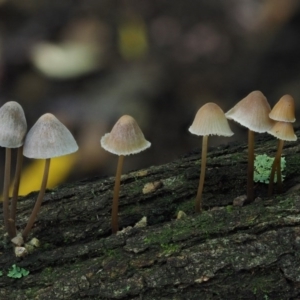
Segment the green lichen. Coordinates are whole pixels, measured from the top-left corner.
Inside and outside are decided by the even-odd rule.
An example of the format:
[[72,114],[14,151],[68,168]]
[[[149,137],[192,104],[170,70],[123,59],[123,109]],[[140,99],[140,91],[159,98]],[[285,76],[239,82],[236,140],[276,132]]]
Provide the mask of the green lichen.
[[[257,155],[254,162],[254,181],[263,183],[268,184],[274,159],[275,158],[270,157],[265,154],[261,155]],[[286,161],[284,157],[282,157],[281,160],[281,172],[283,172],[286,166]],[[275,173],[274,182],[277,182],[277,176]],[[282,180],[283,182],[285,176],[283,174],[282,176]]]
[[19,278],[27,276],[29,273],[29,271],[23,268],[19,267],[14,264],[13,264],[7,275],[7,276],[12,278],[19,279]]

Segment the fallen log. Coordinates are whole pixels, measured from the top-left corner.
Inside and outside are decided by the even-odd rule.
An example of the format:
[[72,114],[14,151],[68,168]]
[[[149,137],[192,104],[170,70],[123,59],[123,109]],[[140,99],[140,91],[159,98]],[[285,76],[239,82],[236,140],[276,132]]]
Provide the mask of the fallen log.
[[[110,217],[114,178],[94,178],[63,185],[46,193],[40,213],[30,236],[40,239],[41,246],[24,258],[16,258],[11,244],[0,227],[0,299],[147,299],[300,299],[300,197],[297,190],[300,171],[300,145],[296,143],[286,143],[283,153],[287,161],[283,194],[267,198],[267,184],[255,184],[256,202],[242,206],[232,206],[233,199],[246,193],[247,144],[234,143],[209,149],[203,199],[204,212],[200,215],[194,214],[194,200],[198,186],[200,167],[200,152],[194,152],[167,164],[129,173],[122,176],[119,212],[119,224],[124,230],[115,235],[111,234]],[[36,192],[18,200],[18,229],[24,228],[36,198]],[[276,141],[268,135],[261,135],[256,142],[256,154],[274,155],[276,151]],[[30,272],[27,276],[16,279],[7,277],[7,273],[13,264]],[[148,217],[146,227],[133,227],[144,216]],[[184,211],[188,216],[176,220],[177,211]]]

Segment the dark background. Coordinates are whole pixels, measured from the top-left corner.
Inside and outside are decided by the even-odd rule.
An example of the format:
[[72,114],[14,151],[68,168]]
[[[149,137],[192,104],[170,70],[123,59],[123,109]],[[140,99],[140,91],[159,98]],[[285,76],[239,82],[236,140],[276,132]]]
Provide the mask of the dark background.
[[[67,1],[1,0],[0,6],[0,104],[10,100],[17,101],[24,107],[29,129],[41,115],[47,112],[55,114],[73,133],[80,147],[77,160],[66,181],[97,175],[114,175],[117,158],[100,147],[100,139],[123,114],[130,114],[136,119],[152,147],[141,154],[125,158],[124,172],[170,161],[200,146],[201,139],[190,134],[188,130],[198,109],[206,102],[216,102],[226,112],[238,101],[254,90],[262,90],[272,106],[285,94],[292,94],[299,108],[300,90],[300,17],[298,0],[228,0],[224,1],[214,0],[150,0],[93,0]],[[243,142],[247,140],[246,130],[231,121],[230,125],[235,134],[232,138],[210,137],[210,146],[235,140]],[[31,164],[30,160],[25,159],[25,165]],[[1,148],[1,156],[4,160],[4,152]]]

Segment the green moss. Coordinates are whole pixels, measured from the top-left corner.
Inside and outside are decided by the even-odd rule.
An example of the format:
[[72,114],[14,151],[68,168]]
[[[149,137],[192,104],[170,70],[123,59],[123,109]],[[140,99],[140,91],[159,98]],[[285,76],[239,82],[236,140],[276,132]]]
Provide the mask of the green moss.
[[295,173],[299,173],[300,160],[300,156],[296,155],[292,157],[294,158],[293,159],[289,159],[286,164],[286,174],[287,176],[291,175],[295,175]]
[[24,291],[26,292],[24,292],[28,300],[29,299],[34,299],[34,298],[37,294],[40,288],[38,287],[34,288],[29,288]]
[[121,250],[115,249],[103,249],[103,253],[105,257],[117,259],[120,259],[122,256],[121,252],[119,251]]
[[187,214],[189,214],[193,212],[195,208],[195,198],[190,198],[192,199],[186,200],[184,201],[179,204],[176,208],[176,216],[179,211],[183,211]]
[[174,230],[169,227],[165,227],[158,235],[157,233],[149,234],[144,240],[145,243],[148,244],[168,244],[171,240],[173,231]]
[[179,246],[175,244],[171,243],[169,244],[162,244],[160,245],[163,251],[163,255],[169,256],[170,255],[179,251]]
[[247,159],[247,157],[245,153],[241,152],[235,152],[237,153],[232,153],[227,156],[223,155],[225,156],[216,157],[212,158],[212,162],[214,163],[218,163],[222,165],[229,165],[227,164],[233,165],[240,161]]
[[285,209],[293,209],[291,208],[295,207],[295,199],[293,198],[288,197],[284,196],[279,196],[275,199],[278,200],[279,200],[279,204],[280,208]]
[[53,270],[53,268],[49,267],[43,269],[40,275],[41,278],[43,278],[42,281],[49,282],[55,282],[58,278],[59,280],[59,275],[57,275],[56,271]]
[[251,287],[252,285],[253,293],[256,295],[260,295],[262,294],[267,295],[265,294],[273,290],[275,282],[274,283],[274,278],[270,277],[262,276],[256,276],[250,281]]
[[[201,235],[204,239],[210,238],[210,233],[222,230],[227,226],[230,215],[222,219],[218,216],[214,216],[208,212],[204,212],[200,215],[199,215],[194,218],[188,218],[180,220],[176,220],[171,224],[163,227],[161,231],[158,234],[157,232],[149,234],[144,240],[145,243],[149,244],[170,245],[174,241],[186,239],[192,235],[196,233]],[[218,218],[218,220],[215,219]]]
[[231,213],[234,209],[233,205],[227,205],[226,207],[226,211],[229,213]]
[[56,247],[51,244],[46,242],[45,243],[41,243],[41,248],[46,251],[49,250],[53,249]]
[[139,205],[138,203],[136,204],[127,206],[126,208],[122,210],[122,214],[130,215],[141,214],[141,210]]

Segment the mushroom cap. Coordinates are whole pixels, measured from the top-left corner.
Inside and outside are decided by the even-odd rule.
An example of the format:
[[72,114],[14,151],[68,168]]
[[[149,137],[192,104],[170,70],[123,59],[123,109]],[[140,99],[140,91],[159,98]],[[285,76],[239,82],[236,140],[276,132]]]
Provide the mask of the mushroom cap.
[[24,139],[27,129],[27,124],[24,112],[20,104],[14,101],[9,101],[4,104],[0,109],[0,146],[8,148],[17,148],[23,145]]
[[262,133],[270,130],[274,123],[269,117],[269,114],[271,110],[270,106],[266,98],[261,91],[253,91],[240,101],[231,109],[225,114],[228,119],[233,120],[237,122],[251,130],[255,132]]
[[110,133],[107,133],[102,137],[100,142],[102,147],[107,151],[117,155],[126,155],[135,154],[140,152],[150,147],[151,143],[146,140],[142,132],[135,119],[128,115],[123,115],[117,122],[112,129]]
[[53,115],[48,112],[40,117],[37,121],[29,131],[26,137],[24,144],[23,155],[29,158],[42,159],[52,158],[69,154],[78,151],[78,146],[74,138],[69,130]]
[[297,136],[295,135],[293,127],[291,123],[287,122],[285,122],[277,121],[274,125],[268,132],[268,133],[281,140],[286,141],[295,141],[297,140]]
[[275,105],[269,114],[270,118],[276,121],[289,122],[295,122],[296,118],[295,117],[295,105],[293,97],[291,95],[285,94],[287,95],[282,96],[279,100]]
[[228,136],[234,135],[230,128],[227,120],[223,111],[217,104],[213,103],[207,103],[201,107],[198,111],[191,126],[190,125],[189,131],[193,134],[201,136],[211,135]]

